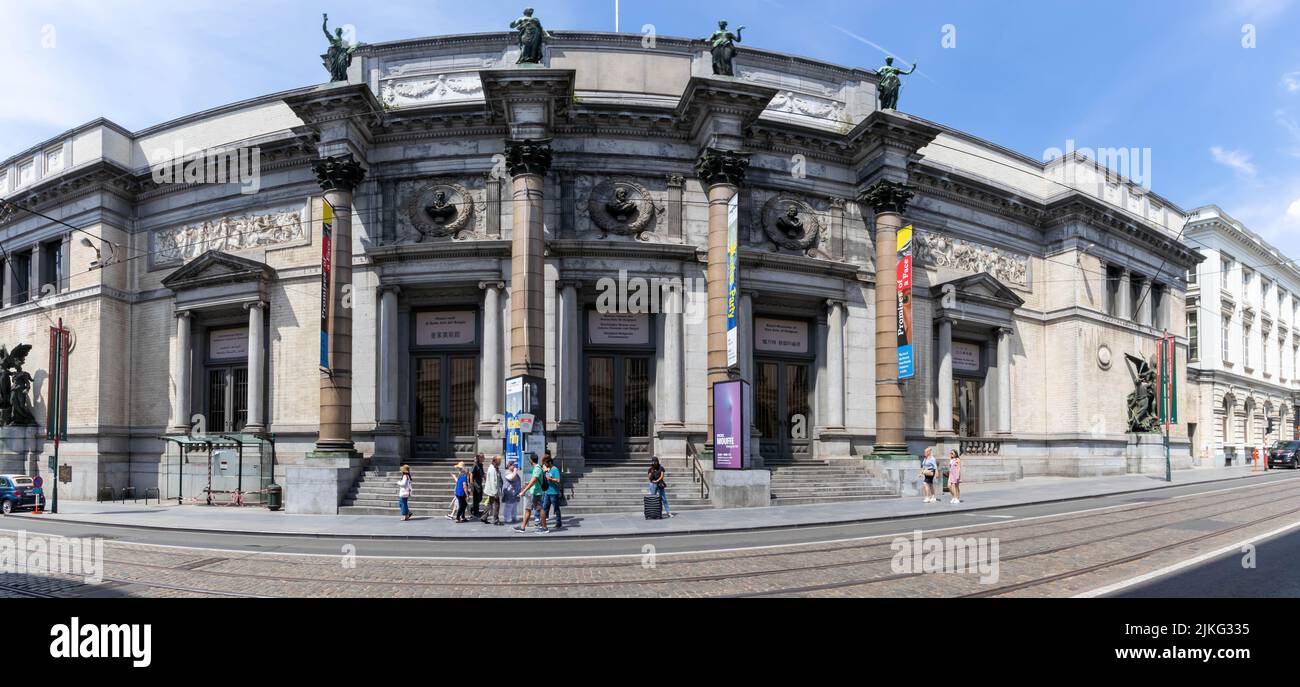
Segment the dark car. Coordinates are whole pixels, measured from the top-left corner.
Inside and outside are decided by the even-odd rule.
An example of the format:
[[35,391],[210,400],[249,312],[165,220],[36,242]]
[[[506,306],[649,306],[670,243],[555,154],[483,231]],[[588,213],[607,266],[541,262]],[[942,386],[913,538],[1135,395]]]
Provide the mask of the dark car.
[[1279,441],[1268,449],[1268,468],[1287,467],[1293,469],[1300,468],[1300,441]]
[[36,504],[38,496],[35,492],[35,484],[31,477],[20,475],[0,475],[0,512],[7,515],[17,510],[33,508]]

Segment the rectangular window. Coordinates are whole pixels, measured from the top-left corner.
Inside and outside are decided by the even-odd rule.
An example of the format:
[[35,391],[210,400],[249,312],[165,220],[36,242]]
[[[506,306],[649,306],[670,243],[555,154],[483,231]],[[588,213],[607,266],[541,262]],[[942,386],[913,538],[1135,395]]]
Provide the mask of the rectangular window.
[[1197,284],[1198,276],[1198,268],[1194,268],[1187,271],[1186,276],[1187,283],[1190,285]]
[[1226,316],[1222,320],[1221,345],[1221,357],[1224,362],[1231,362],[1230,351],[1230,318]]
[[1250,337],[1250,327],[1243,327],[1243,331],[1242,344],[1243,348],[1242,353],[1242,359],[1243,367],[1249,368],[1251,366],[1250,357],[1250,347],[1249,343]]
[[1108,315],[1118,317],[1121,280],[1121,269],[1116,267],[1107,267],[1106,274],[1106,311]]
[[53,285],[55,293],[59,291],[63,282],[62,240],[54,240],[41,244],[40,286],[42,291],[46,285]]
[[12,296],[12,301],[15,305],[28,302],[30,294],[30,275],[32,255],[30,250],[22,253],[17,253],[12,256],[13,266],[13,280],[14,292]]
[[1198,314],[1195,310],[1187,313],[1187,333],[1189,341],[1189,360],[1194,361],[1199,360],[1199,345]]

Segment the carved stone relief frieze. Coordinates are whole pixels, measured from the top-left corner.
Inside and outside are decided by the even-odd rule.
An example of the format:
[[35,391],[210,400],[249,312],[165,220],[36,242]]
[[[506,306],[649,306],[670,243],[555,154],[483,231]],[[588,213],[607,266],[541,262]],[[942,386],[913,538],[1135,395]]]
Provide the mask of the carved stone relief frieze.
[[639,240],[645,241],[663,225],[666,206],[643,184],[628,178],[601,179],[585,179],[590,186],[584,211],[589,228],[599,232],[602,239],[611,234],[634,237]]
[[186,262],[210,250],[217,250],[233,253],[275,246],[282,246],[308,240],[307,216],[301,206],[247,214],[224,216],[179,226],[159,229],[152,232],[150,239],[154,265],[161,266]]
[[923,266],[943,267],[971,273],[987,273],[1009,286],[1029,287],[1029,260],[1027,256],[1000,249],[931,232],[917,232],[915,236],[918,262]]
[[472,238],[479,230],[477,218],[480,214],[484,201],[475,197],[481,192],[471,190],[464,185],[450,180],[416,180],[399,182],[398,187],[398,203],[396,243],[413,243],[443,240],[461,240]]

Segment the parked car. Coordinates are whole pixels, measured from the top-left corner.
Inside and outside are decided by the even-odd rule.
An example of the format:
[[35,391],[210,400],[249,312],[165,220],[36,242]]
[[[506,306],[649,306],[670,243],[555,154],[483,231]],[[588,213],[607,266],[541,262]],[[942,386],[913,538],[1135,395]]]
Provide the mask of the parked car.
[[1268,451],[1268,465],[1269,469],[1286,466],[1292,469],[1300,468],[1300,441],[1277,441]]
[[7,515],[17,510],[33,508],[37,502],[37,496],[34,492],[35,484],[31,477],[20,475],[0,475],[0,512]]

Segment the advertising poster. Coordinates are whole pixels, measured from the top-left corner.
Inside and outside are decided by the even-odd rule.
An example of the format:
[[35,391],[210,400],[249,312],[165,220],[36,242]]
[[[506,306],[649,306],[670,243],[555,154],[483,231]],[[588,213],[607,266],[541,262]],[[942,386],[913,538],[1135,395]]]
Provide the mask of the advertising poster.
[[330,334],[330,313],[332,302],[330,285],[332,270],[332,224],[335,212],[329,202],[322,199],[323,214],[321,240],[322,244],[321,263],[321,309],[320,332],[320,357],[319,366],[321,370],[329,373],[331,368],[329,338]]
[[715,470],[739,470],[747,467],[747,448],[751,422],[748,399],[750,391],[749,384],[741,379],[718,383],[713,386],[713,453]]
[[896,276],[897,294],[897,346],[898,376],[900,380],[914,378],[915,366],[913,351],[912,302],[912,225],[900,229],[897,235],[897,249],[898,255]]
[[727,289],[727,325],[726,329],[727,345],[727,366],[733,367],[738,365],[738,195],[732,195],[728,205],[727,269],[726,285]]

